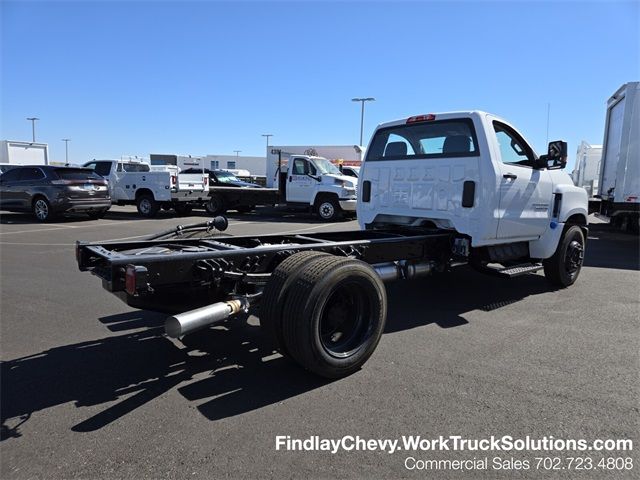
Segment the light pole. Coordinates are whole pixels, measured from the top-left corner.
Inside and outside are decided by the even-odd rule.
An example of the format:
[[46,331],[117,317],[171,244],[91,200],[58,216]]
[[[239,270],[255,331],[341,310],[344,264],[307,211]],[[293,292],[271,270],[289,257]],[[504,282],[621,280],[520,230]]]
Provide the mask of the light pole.
[[260,136],[266,137],[266,143],[267,157],[269,154],[269,138],[273,136],[273,134],[263,134]]
[[32,122],[32,143],[35,143],[35,121],[37,121],[40,119],[36,117],[29,117],[26,119]]
[[362,146],[363,140],[363,134],[364,112],[364,106],[365,102],[371,101],[375,101],[375,98],[371,97],[366,97],[368,98],[353,98],[352,101],[357,102],[361,102],[361,115],[360,136],[360,141],[359,145]]
[[242,151],[240,150],[234,150],[235,154],[236,152],[236,157],[238,157],[240,152]]
[[72,139],[68,139],[66,138],[61,140],[65,142],[65,165],[68,165],[68,142]]

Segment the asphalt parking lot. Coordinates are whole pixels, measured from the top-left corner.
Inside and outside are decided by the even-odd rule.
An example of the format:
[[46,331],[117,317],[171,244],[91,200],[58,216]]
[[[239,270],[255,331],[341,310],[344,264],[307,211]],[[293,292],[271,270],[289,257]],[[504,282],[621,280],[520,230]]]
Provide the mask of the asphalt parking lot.
[[[509,280],[483,276],[467,268],[413,282],[388,284],[390,306],[386,331],[375,354],[360,372],[335,382],[311,376],[273,352],[261,336],[257,317],[208,330],[186,344],[162,336],[163,315],[133,310],[101,288],[99,279],[77,270],[73,245],[75,241],[133,237],[204,219],[204,214],[186,219],[164,214],[153,220],[139,219],[132,208],[116,207],[103,220],[89,221],[79,217],[43,225],[22,214],[3,214],[0,235],[2,438],[0,445],[2,478],[186,478],[295,477],[386,478],[435,476],[439,478],[554,478],[561,472],[543,470],[515,471],[431,472],[405,470],[406,452],[308,452],[275,450],[275,436],[339,438],[346,435],[394,439],[404,435],[486,437],[493,435],[597,439],[631,439],[639,445],[640,352],[639,304],[640,266],[638,236],[611,232],[606,225],[594,225],[590,232],[584,268],[576,285],[566,290],[552,290],[540,274]],[[231,215],[229,231],[232,235],[357,229],[355,220],[323,225],[309,216]],[[564,471],[562,476],[630,478],[638,474],[638,464],[632,472]],[[486,456],[480,452],[416,452],[414,457],[461,459]],[[521,459],[536,457],[532,452],[487,455]],[[639,459],[636,451],[605,454]],[[604,453],[588,452],[596,461]]]

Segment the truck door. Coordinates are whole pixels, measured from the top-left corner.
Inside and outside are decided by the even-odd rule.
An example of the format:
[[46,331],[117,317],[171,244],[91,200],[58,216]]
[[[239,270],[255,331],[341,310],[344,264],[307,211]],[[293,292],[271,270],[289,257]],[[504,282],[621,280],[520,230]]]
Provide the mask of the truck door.
[[288,202],[302,202],[307,203],[311,202],[314,185],[317,181],[308,175],[314,174],[315,169],[306,158],[293,158],[290,162],[287,183],[287,187],[286,198]]
[[501,176],[498,178],[500,194],[499,209],[498,238],[508,238],[533,237],[542,235],[548,226],[551,212],[552,194],[552,184],[548,170],[534,168],[534,154],[532,149],[516,131],[507,125],[494,120],[493,124],[500,158],[499,171]]

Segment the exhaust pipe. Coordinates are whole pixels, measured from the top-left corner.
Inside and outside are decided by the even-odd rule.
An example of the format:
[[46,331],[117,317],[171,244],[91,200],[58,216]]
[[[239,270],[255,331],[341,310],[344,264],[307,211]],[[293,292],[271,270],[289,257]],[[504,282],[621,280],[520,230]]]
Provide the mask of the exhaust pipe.
[[220,322],[247,309],[249,305],[247,300],[241,299],[235,299],[228,301],[220,302],[197,309],[168,317],[165,322],[165,332],[169,337],[176,338],[180,337],[192,332]]
[[431,262],[409,263],[405,261],[399,261],[393,262],[372,265],[374,269],[384,283],[401,279],[412,279],[418,277],[429,275],[435,267],[435,263]]

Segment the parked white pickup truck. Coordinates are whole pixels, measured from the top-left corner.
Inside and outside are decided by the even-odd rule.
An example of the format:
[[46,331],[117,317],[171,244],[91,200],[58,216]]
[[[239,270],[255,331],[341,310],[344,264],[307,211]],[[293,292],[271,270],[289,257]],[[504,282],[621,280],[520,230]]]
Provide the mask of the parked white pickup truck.
[[170,170],[162,171],[155,170],[151,171],[149,164],[128,160],[94,160],[85,164],[84,167],[90,168],[103,177],[108,180],[110,194],[113,203],[118,205],[135,204],[140,214],[145,217],[154,217],[160,209],[174,209],[178,215],[188,215],[192,208],[192,202],[201,202],[205,200],[208,194],[208,176],[204,174],[180,174]]
[[490,114],[479,111],[421,115],[380,125],[372,136],[359,177],[358,217],[362,231],[350,231],[214,237],[211,232],[225,229],[228,221],[222,216],[200,225],[180,226],[142,241],[109,243],[78,243],[76,254],[79,267],[103,278],[102,286],[135,307],[169,313],[164,329],[169,336],[178,338],[253,310],[273,339],[277,349],[307,369],[326,378],[347,376],[361,367],[373,353],[385,328],[387,304],[384,282],[413,279],[468,264],[485,273],[511,278],[542,270],[554,289],[574,284],[582,268],[587,234],[587,191],[574,186],[569,176],[561,170],[566,164],[567,143],[560,141],[550,142],[547,154],[539,157],[512,125]]

